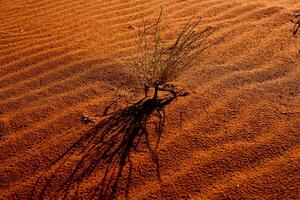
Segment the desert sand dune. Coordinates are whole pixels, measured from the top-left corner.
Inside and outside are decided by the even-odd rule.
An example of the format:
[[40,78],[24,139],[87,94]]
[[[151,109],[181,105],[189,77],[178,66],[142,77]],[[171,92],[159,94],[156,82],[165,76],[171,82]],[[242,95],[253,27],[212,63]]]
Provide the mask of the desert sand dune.
[[[0,199],[126,199],[300,199],[300,33],[293,35],[293,13],[300,9],[300,2],[292,0],[227,0],[194,0],[180,1],[176,0],[150,1],[100,0],[0,0]],[[166,38],[172,38],[193,14],[201,19],[201,27],[220,27],[213,37],[217,38],[230,32],[223,42],[209,49],[193,62],[192,66],[172,83],[187,91],[190,95],[164,99],[162,93],[159,105],[143,99],[143,90],[137,78],[129,68],[118,64],[118,58],[128,58],[136,49],[138,27],[141,23],[141,14],[149,23],[158,16],[161,5],[163,9],[163,32]],[[163,130],[157,130],[161,135],[156,135],[152,125],[147,124],[151,112],[157,113],[153,120],[164,124]],[[103,112],[114,99],[119,103],[104,116]],[[82,114],[93,117],[94,122],[86,124],[82,122]],[[159,146],[155,147],[158,138]]]

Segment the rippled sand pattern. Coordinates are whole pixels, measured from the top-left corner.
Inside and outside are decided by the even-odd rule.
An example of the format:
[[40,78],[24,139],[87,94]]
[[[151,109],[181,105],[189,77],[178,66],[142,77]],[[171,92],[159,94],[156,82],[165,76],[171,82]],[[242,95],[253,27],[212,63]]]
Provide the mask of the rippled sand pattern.
[[[290,21],[294,11],[300,8],[300,2],[293,0],[222,0],[147,0],[0,0],[0,199],[110,199],[264,199],[300,199],[300,33],[292,36],[293,25]],[[103,153],[101,148],[90,151],[85,147],[93,144],[98,145],[96,136],[86,136],[96,123],[82,124],[82,112],[108,123],[121,119],[140,120],[129,115],[125,109],[121,114],[107,120],[101,116],[106,106],[118,97],[120,102],[119,109],[126,107],[125,98],[131,104],[140,100],[144,94],[136,77],[128,68],[118,65],[118,58],[129,56],[135,50],[136,38],[142,13],[148,23],[158,15],[161,5],[164,9],[163,22],[165,22],[163,33],[173,36],[192,15],[202,18],[201,26],[219,26],[215,38],[231,32],[222,43],[208,50],[185,72],[173,83],[190,92],[188,96],[176,98],[165,107],[165,126],[155,153],[142,145],[131,153],[130,160],[126,160],[121,177],[111,176],[111,183],[100,183],[105,172],[105,166],[97,156]],[[118,169],[120,162],[111,160],[109,170]],[[98,129],[113,131],[104,124]],[[85,156],[83,161],[80,165],[80,156]],[[124,121],[128,125],[134,121]]]

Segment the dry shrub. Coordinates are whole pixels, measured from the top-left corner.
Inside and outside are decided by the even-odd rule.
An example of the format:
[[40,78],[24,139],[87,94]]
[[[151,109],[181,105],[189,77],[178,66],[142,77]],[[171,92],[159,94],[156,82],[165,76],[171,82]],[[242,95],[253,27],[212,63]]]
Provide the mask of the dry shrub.
[[134,72],[140,77],[143,82],[145,91],[145,96],[147,97],[149,88],[154,88],[154,93],[153,98],[156,99],[159,90],[169,91],[174,94],[174,88],[166,83],[174,80],[185,70],[191,66],[193,60],[199,56],[202,52],[215,45],[221,42],[227,34],[226,35],[214,40],[209,40],[210,36],[214,34],[219,29],[216,27],[207,27],[201,30],[198,30],[201,19],[195,19],[193,15],[184,25],[179,33],[177,34],[176,39],[168,43],[162,40],[162,37],[160,33],[161,28],[162,8],[159,15],[154,24],[147,25],[143,17],[142,18],[142,26],[139,27],[138,36],[138,46],[137,53],[130,59],[133,60],[129,65]]

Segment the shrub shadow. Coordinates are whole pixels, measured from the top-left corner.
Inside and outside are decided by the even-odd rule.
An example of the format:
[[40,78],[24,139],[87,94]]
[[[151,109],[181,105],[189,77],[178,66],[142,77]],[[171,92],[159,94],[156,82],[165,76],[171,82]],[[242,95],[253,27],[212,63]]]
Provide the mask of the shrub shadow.
[[[127,200],[129,193],[130,184],[132,181],[132,175],[133,163],[131,160],[131,154],[137,151],[141,146],[146,147],[151,154],[152,159],[155,164],[158,179],[160,180],[160,176],[158,158],[156,151],[158,145],[163,131],[165,120],[165,115],[164,108],[178,97],[187,95],[187,93],[177,93],[172,96],[157,99],[149,98],[145,98],[123,109],[116,111],[100,122],[91,130],[85,134],[75,143],[66,150],[59,158],[54,161],[49,169],[45,171],[41,177],[39,177],[32,190],[31,195],[31,199],[62,199],[84,198],[95,199],[114,199],[117,193],[120,192],[120,180],[122,180],[122,190]],[[89,197],[79,197],[79,189],[88,182],[92,182],[93,188],[87,188]],[[155,142],[153,142],[153,137],[149,136],[149,127],[152,129],[150,133],[155,133]]]

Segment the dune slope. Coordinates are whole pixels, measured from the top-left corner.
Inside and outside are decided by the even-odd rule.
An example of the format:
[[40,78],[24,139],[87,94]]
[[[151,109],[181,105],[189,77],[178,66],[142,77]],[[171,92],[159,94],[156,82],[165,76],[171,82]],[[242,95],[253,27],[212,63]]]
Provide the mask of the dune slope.
[[[107,199],[112,198],[127,199],[300,199],[300,35],[292,36],[291,14],[300,7],[300,2],[288,0],[273,1],[269,0],[188,0],[184,1],[172,0],[127,1],[123,0],[13,0],[0,0],[0,199]],[[130,56],[136,47],[137,32],[142,13],[148,23],[158,15],[161,5],[164,9],[163,22],[165,22],[163,33],[172,37],[192,15],[202,18],[201,27],[212,26],[220,27],[215,37],[219,37],[230,32],[223,42],[203,53],[174,83],[189,92],[188,96],[160,101],[163,111],[150,101],[142,101],[143,91],[137,78],[127,67],[118,65],[118,58]],[[156,134],[153,123],[164,119],[163,131]],[[113,104],[108,116],[102,116],[107,105],[116,100],[119,104]],[[96,121],[86,124],[82,123],[83,115],[92,116]],[[159,146],[155,146],[159,138]]]

